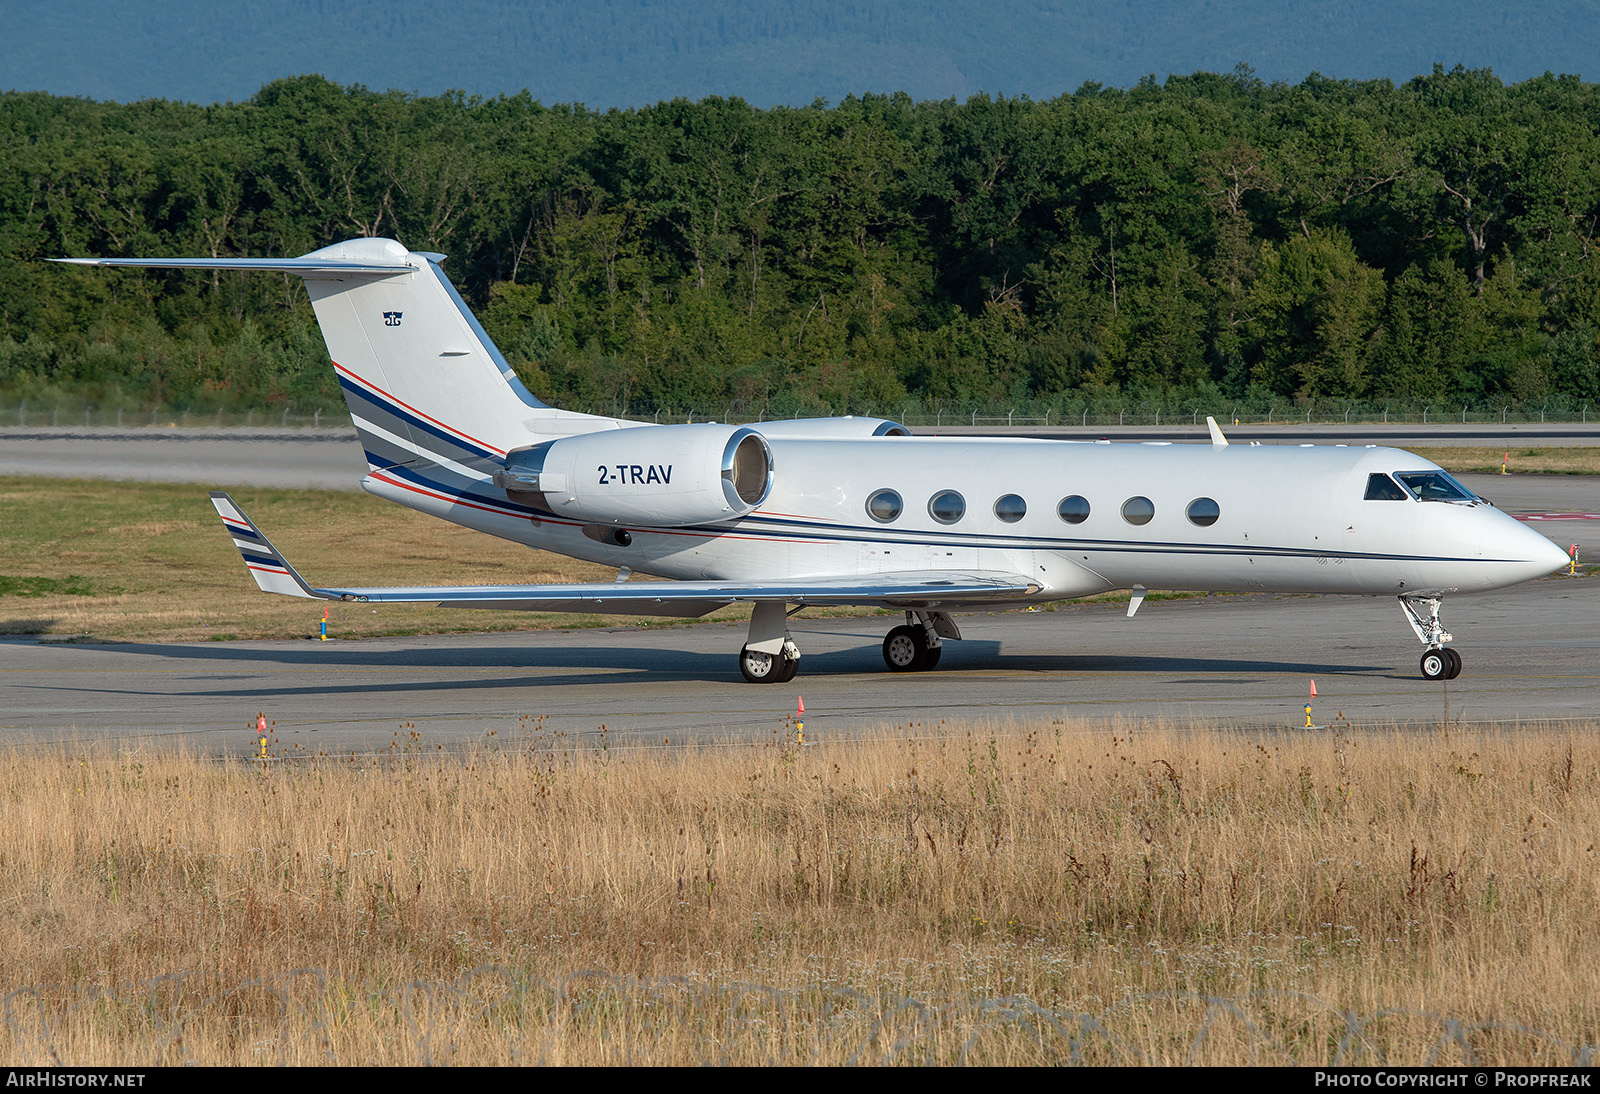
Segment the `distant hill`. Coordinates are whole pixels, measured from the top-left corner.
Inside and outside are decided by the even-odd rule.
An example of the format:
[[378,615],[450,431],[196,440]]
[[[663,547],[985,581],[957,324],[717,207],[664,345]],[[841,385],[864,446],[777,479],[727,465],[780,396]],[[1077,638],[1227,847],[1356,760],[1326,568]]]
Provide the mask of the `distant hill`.
[[918,99],[963,98],[978,91],[1043,98],[1074,90],[1086,81],[1129,87],[1143,76],[1252,67],[1261,79],[1297,81],[1314,71],[1342,78],[1407,80],[1439,63],[1491,69],[1510,82],[1552,71],[1593,77],[1600,68],[1600,1],[1540,0],[1514,5],[1486,0],[1193,0],[1014,0],[924,0],[916,5],[888,0],[551,0],[462,0],[446,5],[418,0],[164,0],[159,5],[107,3],[103,0],[0,0],[0,89],[35,90],[119,101],[160,98],[206,103],[247,99],[271,79],[314,71],[341,83],[432,94],[455,88],[486,97],[527,90],[544,102],[582,102],[592,107],[637,106],[675,97],[738,96],[760,107],[901,90]]

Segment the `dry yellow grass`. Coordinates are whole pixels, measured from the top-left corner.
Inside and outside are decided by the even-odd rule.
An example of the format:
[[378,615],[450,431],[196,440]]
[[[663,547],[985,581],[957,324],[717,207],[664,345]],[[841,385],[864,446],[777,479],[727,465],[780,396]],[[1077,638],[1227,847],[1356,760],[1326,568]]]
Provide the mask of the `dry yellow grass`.
[[388,755],[368,760],[290,756],[263,765],[166,753],[12,747],[0,754],[0,963],[6,993],[0,1057],[13,1064],[474,1063],[1201,1062],[1570,1064],[1600,1046],[1599,726],[1275,734],[1053,724],[1002,730],[907,726],[861,741],[642,750],[574,746],[525,721],[464,756],[443,755],[403,727]]

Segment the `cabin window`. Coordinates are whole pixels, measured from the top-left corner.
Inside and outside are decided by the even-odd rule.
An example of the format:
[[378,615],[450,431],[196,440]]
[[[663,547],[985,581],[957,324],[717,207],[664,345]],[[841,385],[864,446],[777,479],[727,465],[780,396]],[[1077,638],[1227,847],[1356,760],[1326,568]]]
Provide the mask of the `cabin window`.
[[1058,506],[1058,514],[1065,523],[1076,525],[1084,522],[1090,514],[1090,504],[1083,496],[1073,495],[1062,500]]
[[867,499],[866,506],[869,517],[880,523],[888,523],[896,520],[903,510],[902,498],[898,493],[890,489],[883,489],[875,492]]
[[928,505],[928,511],[935,520],[944,524],[953,524],[960,520],[965,512],[965,501],[961,494],[947,489],[933,496]]
[[1369,474],[1364,500],[1407,500],[1407,494],[1388,475],[1380,473]]
[[1215,524],[1220,516],[1220,509],[1218,505],[1213,499],[1203,497],[1193,500],[1187,507],[1186,514],[1189,521],[1196,526],[1207,527]]
[[995,515],[1003,522],[1012,523],[1019,521],[1025,516],[1027,507],[1025,501],[1019,495],[1009,494],[998,499],[994,506]]
[[1148,498],[1141,496],[1136,496],[1127,500],[1122,507],[1122,516],[1128,523],[1139,526],[1147,524],[1152,520],[1155,512],[1154,504]]
[[1473,494],[1447,473],[1442,471],[1425,471],[1421,472],[1400,472],[1395,475],[1405,487],[1421,501],[1437,501],[1470,502],[1477,500]]

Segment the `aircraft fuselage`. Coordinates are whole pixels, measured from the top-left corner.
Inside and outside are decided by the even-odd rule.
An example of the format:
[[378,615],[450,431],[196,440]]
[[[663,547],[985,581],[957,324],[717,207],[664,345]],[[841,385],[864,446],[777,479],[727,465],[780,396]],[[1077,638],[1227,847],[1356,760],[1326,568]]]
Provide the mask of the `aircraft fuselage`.
[[[1043,591],[1028,602],[1130,587],[1230,591],[1260,590],[1433,596],[1500,588],[1547,573],[1560,562],[1552,542],[1486,503],[1365,499],[1369,474],[1437,470],[1437,465],[1398,449],[1190,444],[1120,444],[979,438],[885,437],[852,440],[772,437],[773,486],[760,508],[743,518],[679,528],[627,527],[627,545],[602,542],[584,533],[585,521],[560,517],[558,504],[526,516],[490,502],[470,506],[379,473],[363,483],[376,494],[474,529],[589,561],[677,579],[752,580],[777,572],[795,576],[881,573],[921,569],[999,569],[1036,576]],[[666,460],[619,473],[644,490],[671,475]],[[873,519],[866,501],[879,491],[893,491],[902,504],[892,520]],[[964,511],[953,520],[936,520],[929,503],[949,491],[959,495]],[[598,463],[591,473],[598,482],[618,479],[618,468]]]

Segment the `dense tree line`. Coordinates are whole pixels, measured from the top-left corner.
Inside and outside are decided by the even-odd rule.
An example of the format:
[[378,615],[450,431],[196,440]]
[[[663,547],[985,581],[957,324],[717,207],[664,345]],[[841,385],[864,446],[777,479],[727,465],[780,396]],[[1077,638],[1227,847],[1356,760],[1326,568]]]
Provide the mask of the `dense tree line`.
[[1600,395],[1600,87],[1562,76],[1505,86],[1489,72],[1455,69],[1407,82],[1263,84],[1246,70],[1079,91],[1047,102],[990,98],[920,103],[895,95],[764,111],[721,98],[599,113],[511,98],[378,94],[309,77],[272,83],[246,103],[204,107],[159,101],[123,105],[18,93],[0,95],[0,394],[194,406],[268,406],[337,398],[302,290],[289,277],[81,271],[39,261],[55,255],[294,255],[355,235],[385,235],[451,256],[446,266],[531,388],[562,405],[642,409],[739,404],[750,414],[1129,399],[1164,403],[1280,400],[1584,403]]

